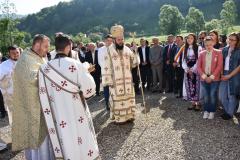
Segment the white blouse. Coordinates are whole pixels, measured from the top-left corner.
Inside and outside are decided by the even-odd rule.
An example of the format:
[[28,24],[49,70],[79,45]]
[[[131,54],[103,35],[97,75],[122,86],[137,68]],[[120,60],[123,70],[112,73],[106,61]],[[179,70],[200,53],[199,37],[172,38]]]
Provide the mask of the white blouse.
[[[186,61],[185,56],[184,58],[184,53],[183,51],[182,62],[182,67],[184,70],[186,74],[188,71],[188,70],[192,70],[194,73],[197,73],[197,63],[191,68],[188,67]],[[192,47],[192,46],[193,45],[189,46],[187,56],[188,57],[194,56],[194,51]],[[199,54],[202,50],[202,48],[200,45],[198,48],[198,57],[201,55]]]

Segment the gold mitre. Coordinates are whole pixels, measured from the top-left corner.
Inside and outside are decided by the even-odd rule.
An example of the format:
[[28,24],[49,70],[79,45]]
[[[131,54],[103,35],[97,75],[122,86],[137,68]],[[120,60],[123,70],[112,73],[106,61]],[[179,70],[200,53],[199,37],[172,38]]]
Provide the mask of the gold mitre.
[[124,37],[124,30],[123,26],[119,25],[116,25],[111,27],[111,31],[110,31],[112,35],[114,38],[119,37]]

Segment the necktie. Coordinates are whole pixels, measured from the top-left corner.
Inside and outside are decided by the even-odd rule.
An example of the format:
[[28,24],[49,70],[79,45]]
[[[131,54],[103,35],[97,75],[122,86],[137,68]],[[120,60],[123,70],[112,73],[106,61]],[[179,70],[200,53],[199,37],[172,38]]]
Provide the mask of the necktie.
[[168,48],[167,59],[170,59],[170,56],[171,46],[170,44]]

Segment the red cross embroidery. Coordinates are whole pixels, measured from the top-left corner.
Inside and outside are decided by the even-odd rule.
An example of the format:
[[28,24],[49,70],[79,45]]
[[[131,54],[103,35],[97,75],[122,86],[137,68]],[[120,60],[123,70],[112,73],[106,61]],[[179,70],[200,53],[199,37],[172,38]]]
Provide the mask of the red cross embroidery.
[[108,67],[106,67],[104,68],[106,72],[108,71]]
[[128,88],[127,91],[130,92],[130,88]]
[[50,102],[54,102],[54,98],[51,96],[49,96],[49,98]]
[[44,68],[44,73],[46,73],[46,74],[50,72],[50,67],[48,66]]
[[49,115],[51,111],[47,108],[44,110],[44,114],[45,112],[48,116]]
[[123,102],[122,101],[121,106],[124,106],[126,104]]
[[78,141],[77,139],[79,145],[82,144],[82,138],[80,137],[78,137]]
[[45,94],[46,92],[46,88],[44,87],[40,87],[40,91],[39,89],[40,94]]
[[120,90],[119,88],[119,92],[122,93],[123,91],[122,87]]
[[56,91],[58,92],[62,91],[60,90],[62,89],[56,86]]
[[60,127],[65,128],[65,127],[67,124],[67,123],[63,121],[60,123]]
[[69,67],[69,69],[72,73],[73,72],[77,69],[72,65],[73,66]]
[[61,150],[56,147],[55,150],[58,154],[60,151]]
[[79,94],[73,94],[72,98],[75,100],[77,100],[79,98],[78,95]]
[[93,152],[94,151],[90,150],[89,149],[88,156],[92,157]]
[[53,83],[51,83],[51,87],[53,87],[54,89],[55,85],[54,83]]
[[84,118],[82,117],[81,117],[77,120],[81,123],[83,123]]
[[92,91],[92,89],[88,89],[87,91],[87,95],[91,93]]
[[55,134],[56,132],[54,128],[49,128],[49,134]]
[[61,81],[62,87],[67,86],[67,81]]
[[57,86],[53,83],[51,83],[51,87],[55,88],[57,92],[61,91],[61,88]]
[[106,76],[105,81],[108,81],[110,79],[107,77]]

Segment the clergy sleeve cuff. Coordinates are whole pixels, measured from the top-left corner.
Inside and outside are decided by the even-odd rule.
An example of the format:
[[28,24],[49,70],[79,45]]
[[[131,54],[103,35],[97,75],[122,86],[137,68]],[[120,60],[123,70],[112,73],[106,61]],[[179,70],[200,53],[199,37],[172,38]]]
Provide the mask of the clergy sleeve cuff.
[[214,77],[216,76],[212,75],[209,77],[213,80],[216,78]]
[[206,74],[202,74],[201,78],[202,76],[202,79],[206,79],[207,75]]

